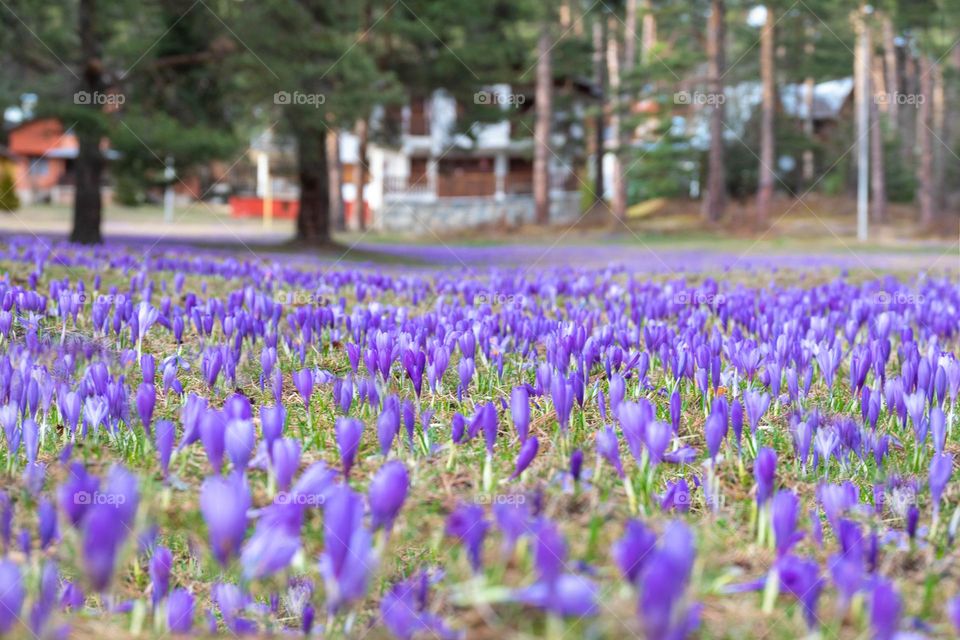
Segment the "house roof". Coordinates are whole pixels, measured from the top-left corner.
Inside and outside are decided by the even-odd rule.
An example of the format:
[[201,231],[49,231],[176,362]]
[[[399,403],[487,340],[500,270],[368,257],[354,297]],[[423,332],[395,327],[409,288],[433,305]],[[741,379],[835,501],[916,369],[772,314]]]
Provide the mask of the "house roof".
[[[847,77],[814,84],[813,94],[812,120],[827,120],[838,119],[843,106],[854,91],[854,81],[852,77]],[[801,119],[811,117],[807,112],[808,86],[799,83],[783,86],[780,92],[780,98],[783,109],[787,115]]]

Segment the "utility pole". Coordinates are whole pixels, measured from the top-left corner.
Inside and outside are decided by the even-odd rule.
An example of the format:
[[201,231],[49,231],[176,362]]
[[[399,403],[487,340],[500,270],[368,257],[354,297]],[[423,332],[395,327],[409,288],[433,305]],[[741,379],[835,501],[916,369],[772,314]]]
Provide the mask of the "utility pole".
[[870,86],[870,62],[872,57],[870,52],[869,35],[866,23],[866,15],[869,10],[863,5],[855,17],[857,32],[857,54],[855,58],[857,84],[856,89],[857,114],[857,237],[859,242],[866,242],[868,237],[869,191],[869,122],[870,106],[868,100],[871,99]]

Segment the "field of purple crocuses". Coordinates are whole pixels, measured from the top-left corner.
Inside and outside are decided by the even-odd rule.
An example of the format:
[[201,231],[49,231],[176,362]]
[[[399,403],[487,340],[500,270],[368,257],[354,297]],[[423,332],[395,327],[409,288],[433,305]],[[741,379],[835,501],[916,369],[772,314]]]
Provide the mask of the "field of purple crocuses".
[[702,255],[674,256],[650,271],[623,261],[601,266],[602,247],[585,264],[574,258],[535,265],[499,259],[496,248],[483,248],[484,260],[465,264],[383,266],[172,247],[85,247],[14,238],[0,243],[0,466],[0,634],[31,638],[292,635],[362,638],[662,638],[950,637],[960,629],[960,492],[957,487],[960,291],[955,274],[885,269],[881,258],[847,268],[829,260],[712,263]]

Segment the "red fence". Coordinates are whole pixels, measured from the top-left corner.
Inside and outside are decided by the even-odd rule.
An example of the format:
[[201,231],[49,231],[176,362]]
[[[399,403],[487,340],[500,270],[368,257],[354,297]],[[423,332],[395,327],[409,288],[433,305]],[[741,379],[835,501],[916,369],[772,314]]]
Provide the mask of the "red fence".
[[[231,196],[229,200],[231,211],[231,216],[239,218],[250,217],[258,218],[263,217],[264,209],[263,199],[251,196]],[[299,200],[293,199],[273,199],[273,217],[277,219],[296,219],[299,212]],[[353,202],[344,202],[344,211],[347,221],[351,221],[353,216]],[[365,221],[369,224],[372,220],[369,204],[365,202]]]

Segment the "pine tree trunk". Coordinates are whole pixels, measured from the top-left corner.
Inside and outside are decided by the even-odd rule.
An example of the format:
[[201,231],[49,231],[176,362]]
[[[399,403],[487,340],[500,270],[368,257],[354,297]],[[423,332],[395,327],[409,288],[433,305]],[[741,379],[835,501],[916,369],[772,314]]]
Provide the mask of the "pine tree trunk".
[[604,53],[605,31],[605,21],[601,17],[593,24],[593,41],[594,71],[598,94],[597,98],[597,112],[594,118],[593,130],[594,136],[594,182],[592,206],[597,206],[603,202],[605,190],[603,156],[604,158],[604,132],[605,126],[604,115],[606,108],[605,100],[606,90],[606,67]]
[[621,92],[618,32],[615,21],[617,19],[611,17],[608,23],[606,55],[610,90],[611,115],[610,120],[611,135],[615,146],[613,155],[611,212],[616,220],[624,220],[626,213],[626,185],[623,173],[622,147],[623,139],[621,120],[622,97]]
[[[708,172],[706,182],[706,193],[703,201],[702,214],[707,221],[717,221],[722,217],[726,200],[723,130],[724,126],[724,109],[722,100],[714,99],[711,107],[710,120],[710,144],[708,160]],[[725,0],[711,0],[711,11],[708,26],[707,40],[708,72],[713,95],[718,98],[722,93],[725,62]]]
[[343,169],[340,157],[340,138],[337,131],[331,129],[327,139],[327,158],[329,175],[330,209],[330,215],[333,228],[338,231],[344,231],[346,227],[342,194],[343,176]]
[[535,207],[535,218],[537,223],[542,225],[550,223],[549,163],[552,110],[552,82],[551,41],[548,26],[544,24],[538,40],[535,98],[536,104],[533,179],[533,184]]
[[636,47],[638,36],[636,29],[637,25],[638,0],[626,0],[626,9],[624,27],[624,54],[623,73],[629,82],[629,75],[633,70],[636,58]]
[[323,244],[329,242],[329,211],[330,206],[326,143],[327,130],[322,128],[301,133],[297,136],[298,170],[300,189],[299,215],[297,221],[297,239],[302,242],[313,244]]
[[774,64],[775,20],[772,6],[767,4],[766,22],[762,29],[760,41],[762,96],[760,161],[757,200],[757,219],[761,224],[768,219],[776,175],[774,167],[775,161],[774,116],[776,97]]
[[884,74],[884,61],[881,56],[873,57],[872,74],[873,98],[870,105],[870,154],[871,186],[872,194],[871,199],[873,218],[876,222],[885,222],[887,217],[887,195],[885,177],[884,130],[880,120],[880,104],[888,104],[884,97],[888,94],[887,79]]
[[916,129],[917,147],[917,180],[918,186],[917,193],[922,225],[928,227],[933,224],[937,216],[935,205],[935,194],[933,152],[933,145],[931,128],[932,86],[932,64],[925,54],[921,54],[918,58],[919,83],[920,87],[917,103]]
[[[100,186],[104,163],[100,143],[102,136],[98,122],[99,114],[91,113],[90,117],[78,119],[74,129],[78,142],[78,153],[75,163],[75,183],[73,228],[69,237],[72,242],[93,244],[102,242],[101,231],[102,204]],[[101,41],[98,33],[96,0],[81,0],[79,4],[79,36],[83,65],[79,90],[92,97],[84,107],[92,112],[101,108],[92,96],[105,90],[101,57]]]
[[933,62],[932,83],[932,123],[933,133],[936,137],[933,146],[933,157],[934,209],[938,212],[943,211],[946,206],[944,177],[945,179],[945,145],[943,141],[949,139],[946,129],[946,103],[943,68],[939,60]]
[[358,144],[358,151],[354,174],[355,195],[351,220],[351,229],[357,231],[363,231],[365,227],[364,210],[364,189],[367,179],[367,161],[368,127],[366,119],[362,118],[357,120],[355,128]]
[[[898,129],[900,133],[901,157],[902,164],[907,167],[912,166],[915,160],[915,149],[918,131],[916,130],[917,116],[913,109],[898,109]],[[911,53],[908,46],[904,64],[904,73],[902,79],[901,90],[904,95],[915,96],[919,93],[920,89],[916,80],[918,72],[918,59]]]
[[[813,146],[814,142],[814,120],[813,116],[815,88],[816,84],[813,75],[808,75],[804,81],[804,110],[803,131],[806,138],[805,144],[807,145],[802,154],[802,176],[805,187],[809,189],[814,185],[815,159]],[[815,44],[816,32],[812,20],[807,22],[805,29],[806,38],[804,46],[804,51],[807,63],[811,65],[815,52]]]
[[650,0],[643,0],[642,36],[641,51],[641,61],[644,66],[650,64],[650,59],[653,48],[657,40],[657,28],[656,17]]
[[888,122],[895,124],[898,120],[898,111],[899,105],[896,99],[900,92],[899,81],[899,73],[893,23],[888,13],[883,13],[881,20],[881,30],[882,30],[885,79],[885,94],[883,102],[887,110]]

